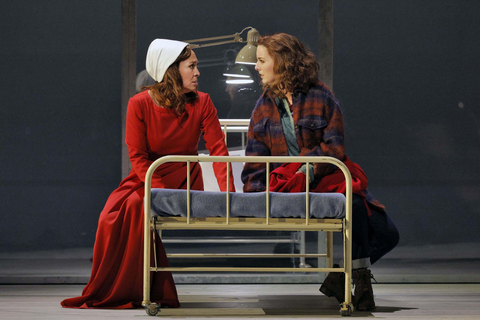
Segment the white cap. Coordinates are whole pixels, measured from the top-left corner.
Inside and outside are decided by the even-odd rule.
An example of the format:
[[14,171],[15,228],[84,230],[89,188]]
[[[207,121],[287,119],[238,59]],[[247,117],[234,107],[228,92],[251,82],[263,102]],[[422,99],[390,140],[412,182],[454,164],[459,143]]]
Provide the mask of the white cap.
[[188,43],[173,40],[163,39],[155,39],[150,45],[147,52],[146,63],[146,69],[148,73],[155,81],[160,82],[163,80],[164,75],[166,71],[176,60]]

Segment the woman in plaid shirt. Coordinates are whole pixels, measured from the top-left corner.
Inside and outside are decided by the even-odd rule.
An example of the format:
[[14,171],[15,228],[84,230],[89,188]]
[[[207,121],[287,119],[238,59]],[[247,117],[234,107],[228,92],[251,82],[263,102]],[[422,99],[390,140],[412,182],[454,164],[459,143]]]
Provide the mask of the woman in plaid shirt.
[[[288,34],[280,33],[260,37],[257,50],[257,63],[255,67],[261,77],[264,91],[257,103],[252,115],[247,136],[246,156],[331,156],[344,161],[354,177],[353,216],[353,246],[352,255],[353,279],[355,287],[353,301],[356,310],[370,310],[375,308],[369,266],[395,247],[399,240],[398,230],[386,214],[383,206],[366,191],[367,179],[360,167],[349,160],[345,153],[344,138],[344,125],[341,108],[333,93],[322,83],[318,81],[319,66],[312,52],[308,51],[298,39]],[[329,164],[316,164],[309,167],[282,165],[293,171],[291,180],[290,189],[283,187],[282,191],[298,191],[298,181],[305,178],[305,171],[310,169],[311,190],[318,192],[325,192],[332,189],[341,192],[337,185],[338,181],[337,168]],[[244,186],[244,192],[258,192],[265,191],[266,177],[266,164],[254,163],[246,163],[242,175]],[[335,296],[340,303],[344,302],[345,282],[343,273],[330,273],[321,286],[320,291],[328,296]],[[283,164],[275,164],[270,167],[274,171]]]

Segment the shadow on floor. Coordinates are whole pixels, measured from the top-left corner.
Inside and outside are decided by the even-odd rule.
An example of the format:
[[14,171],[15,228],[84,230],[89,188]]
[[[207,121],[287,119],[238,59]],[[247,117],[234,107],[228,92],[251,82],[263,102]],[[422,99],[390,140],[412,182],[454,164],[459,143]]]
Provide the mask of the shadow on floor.
[[[188,309],[193,309],[202,310],[209,309],[211,312],[210,316],[216,315],[218,308],[227,309],[232,309],[232,312],[242,312],[239,310],[257,310],[267,316],[338,316],[340,307],[334,298],[329,298],[324,296],[306,295],[262,295],[260,296],[246,296],[230,297],[226,298],[221,296],[191,296],[189,301],[181,301],[182,305],[180,309],[176,309],[179,315],[184,312],[189,314]],[[415,308],[410,308],[383,306],[377,306],[377,309],[367,312],[354,312],[352,316],[371,317],[376,313],[392,313],[404,310],[411,310]],[[173,309],[169,309],[169,313],[177,313]],[[167,309],[162,309],[165,315]]]

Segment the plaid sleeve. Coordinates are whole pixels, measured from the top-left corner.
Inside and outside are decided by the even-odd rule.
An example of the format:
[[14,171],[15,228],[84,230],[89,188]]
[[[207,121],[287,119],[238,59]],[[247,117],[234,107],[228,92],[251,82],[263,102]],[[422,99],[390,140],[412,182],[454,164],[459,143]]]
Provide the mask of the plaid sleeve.
[[[255,122],[255,113],[250,121],[250,122],[247,134],[247,141],[245,153],[246,156],[270,156],[271,154],[270,150],[264,141],[266,133],[265,130],[265,123],[267,118]],[[241,178],[244,184],[243,188],[244,192],[258,192],[265,191],[266,187],[266,167],[265,163],[245,163]]]
[[[321,140],[317,141],[312,148],[301,150],[301,156],[330,156],[342,160],[345,158],[344,131],[344,125],[342,111],[337,101],[334,97],[330,96],[324,100],[324,119],[327,123],[323,129]],[[331,173],[336,170],[336,166],[329,164],[315,164],[315,177],[320,178]]]

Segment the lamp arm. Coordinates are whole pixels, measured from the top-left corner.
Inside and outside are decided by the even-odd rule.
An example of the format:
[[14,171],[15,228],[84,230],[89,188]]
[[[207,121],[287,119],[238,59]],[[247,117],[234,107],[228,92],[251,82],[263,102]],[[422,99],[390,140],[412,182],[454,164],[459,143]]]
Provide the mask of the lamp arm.
[[200,48],[213,46],[220,45],[230,43],[240,43],[244,42],[242,38],[241,37],[235,38],[231,40],[221,41],[209,43],[202,44],[198,44],[187,41],[184,41],[190,44],[191,49]]
[[191,43],[204,42],[208,41],[212,41],[224,39],[232,38],[241,40],[240,35],[239,33],[234,33],[236,34],[230,35],[221,36],[205,38],[189,40],[185,40],[184,42]]
[[[239,34],[238,32],[232,35],[228,35],[213,37],[204,38],[189,40],[183,41],[190,44],[191,48],[196,48],[213,46],[225,44],[230,43],[242,43],[246,42],[239,36],[246,30],[249,29],[253,29],[253,27],[245,27]],[[217,41],[217,40],[228,39],[230,38],[234,38],[233,39],[225,41]],[[203,42],[209,42],[209,43],[201,44]],[[208,41],[216,41],[218,42],[210,42]]]

